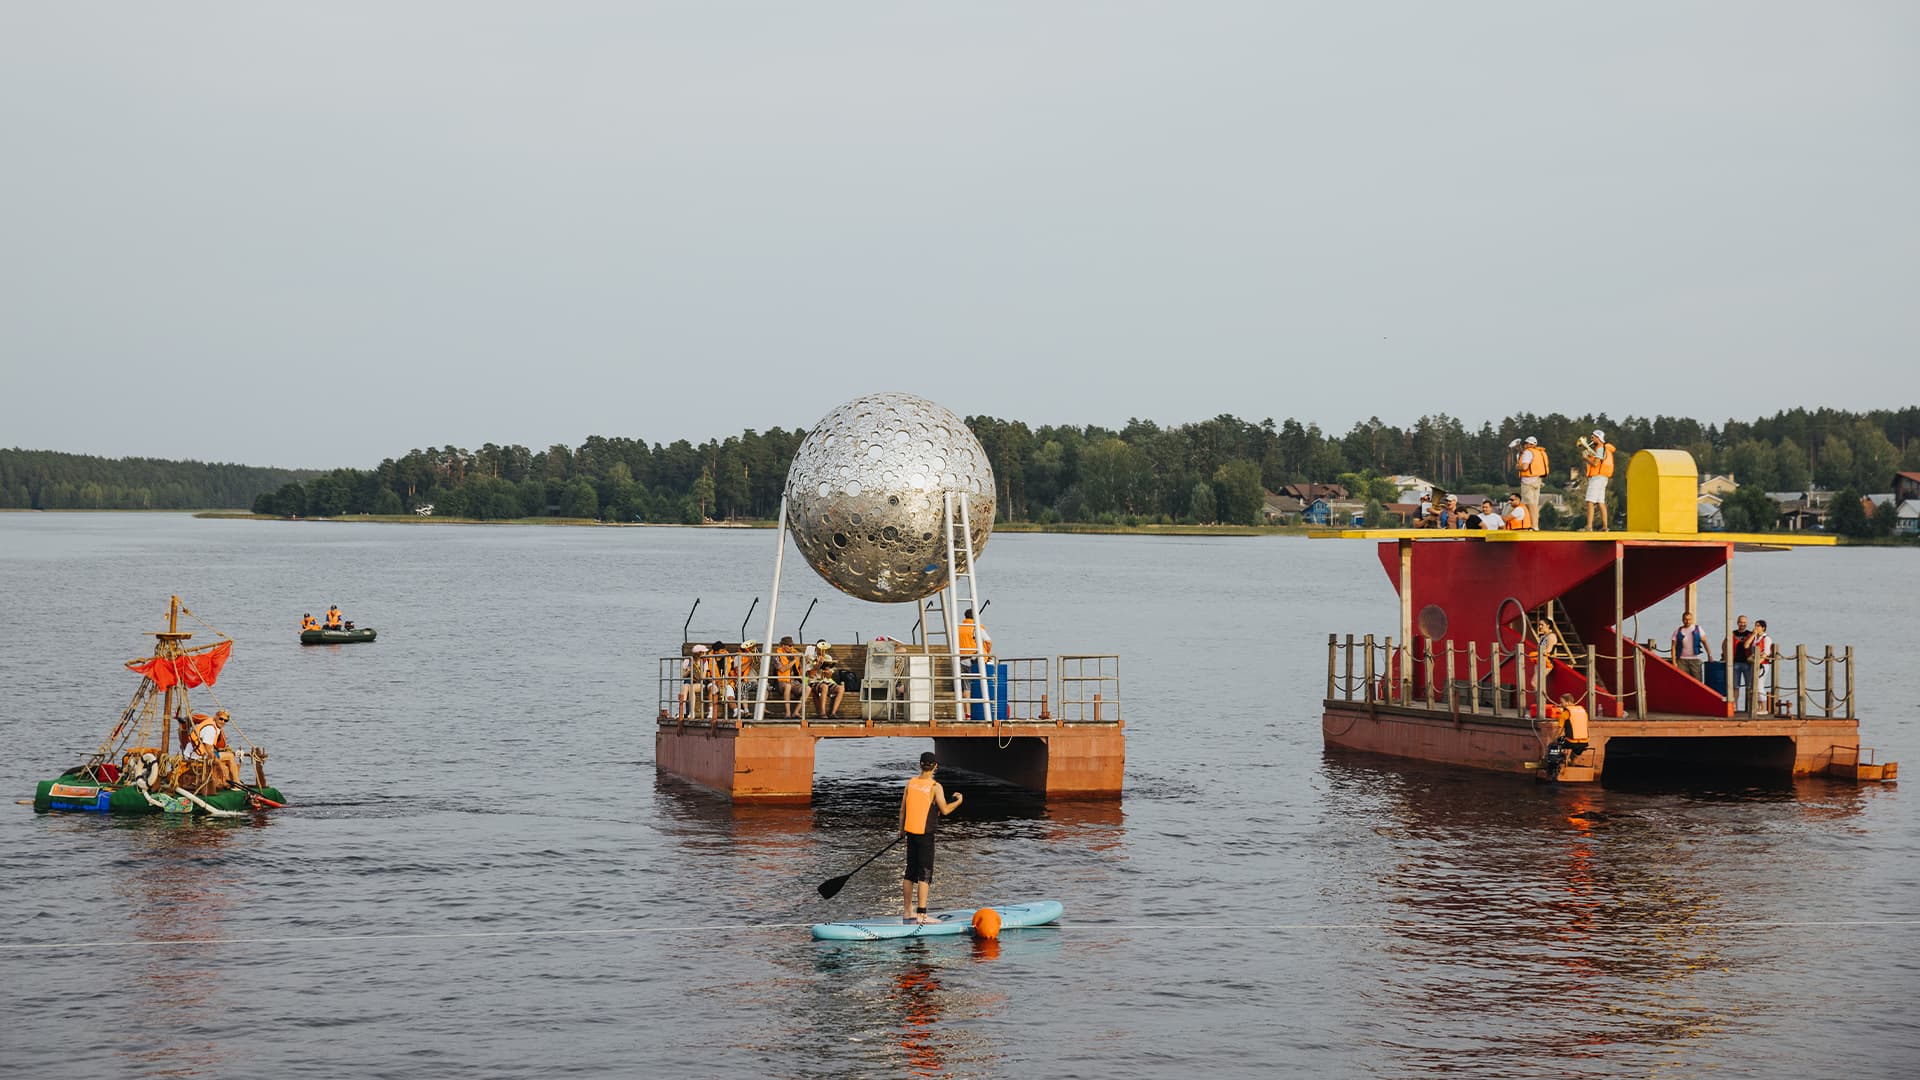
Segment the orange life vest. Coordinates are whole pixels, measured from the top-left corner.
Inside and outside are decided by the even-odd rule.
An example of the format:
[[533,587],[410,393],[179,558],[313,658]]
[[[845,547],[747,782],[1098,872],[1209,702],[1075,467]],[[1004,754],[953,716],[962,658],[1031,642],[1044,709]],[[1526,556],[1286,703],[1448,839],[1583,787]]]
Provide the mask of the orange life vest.
[[776,675],[780,682],[790,682],[798,670],[799,658],[798,651],[792,647],[780,646],[775,649],[774,660]]
[[903,828],[906,832],[917,835],[926,833],[932,812],[935,781],[930,777],[917,776],[907,782],[904,800]]
[[329,628],[339,628],[342,621],[342,615],[339,609],[336,607],[329,610],[326,617],[326,626]]
[[1534,528],[1528,508],[1523,503],[1517,506],[1510,507],[1506,528],[1516,530],[1529,530]]
[[1534,446],[1527,449],[1531,450],[1531,458],[1520,466],[1519,474],[1523,477],[1542,477],[1546,475],[1549,467],[1546,451],[1542,447]]
[[1587,742],[1589,716],[1584,705],[1574,704],[1563,708],[1566,715],[1566,737],[1573,742]]
[[1586,466],[1586,475],[1590,477],[1597,476],[1610,477],[1614,476],[1614,456],[1616,447],[1610,443],[1603,443],[1601,449],[1601,456],[1597,459],[1588,459]]
[[971,618],[962,621],[958,629],[958,646],[962,655],[977,655],[979,651],[975,621]]

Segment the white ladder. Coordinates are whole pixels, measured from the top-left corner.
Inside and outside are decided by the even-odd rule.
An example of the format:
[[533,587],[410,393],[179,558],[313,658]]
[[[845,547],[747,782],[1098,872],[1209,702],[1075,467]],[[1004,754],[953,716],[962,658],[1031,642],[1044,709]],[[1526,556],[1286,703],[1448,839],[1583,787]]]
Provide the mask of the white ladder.
[[[956,612],[973,611],[977,621],[981,611],[968,504],[965,496],[949,491],[944,493],[943,517],[950,575],[948,585],[935,595],[933,610],[939,613],[938,622],[925,624],[925,640],[931,652],[936,630],[951,657],[957,720],[971,720],[970,705],[984,703],[986,719],[997,718],[993,700],[993,686],[986,674],[980,637],[976,632],[974,651],[963,656],[957,633]],[[971,674],[963,669],[963,661],[971,661],[975,669]]]

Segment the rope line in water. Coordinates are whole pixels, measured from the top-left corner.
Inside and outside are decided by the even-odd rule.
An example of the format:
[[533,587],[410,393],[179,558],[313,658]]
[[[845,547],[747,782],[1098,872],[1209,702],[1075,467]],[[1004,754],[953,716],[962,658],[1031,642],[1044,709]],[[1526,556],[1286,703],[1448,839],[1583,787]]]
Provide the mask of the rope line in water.
[[[624,936],[666,933],[689,934],[724,932],[733,934],[802,928],[813,923],[712,924],[662,927],[634,927],[298,936],[77,941],[44,943],[0,943],[0,953],[136,947],[213,946],[450,940]],[[1400,923],[1107,923],[1082,921],[1073,925],[1087,929],[1191,932],[1196,931],[1297,931],[1404,930],[1432,924]],[[1891,919],[1883,920],[1739,920],[1712,924],[1721,930],[1752,930],[1808,928],[1920,927],[1920,919]],[[1489,922],[1472,924],[1480,928],[1537,926],[1535,922]],[[1668,924],[1615,924],[1615,929],[1674,929]]]

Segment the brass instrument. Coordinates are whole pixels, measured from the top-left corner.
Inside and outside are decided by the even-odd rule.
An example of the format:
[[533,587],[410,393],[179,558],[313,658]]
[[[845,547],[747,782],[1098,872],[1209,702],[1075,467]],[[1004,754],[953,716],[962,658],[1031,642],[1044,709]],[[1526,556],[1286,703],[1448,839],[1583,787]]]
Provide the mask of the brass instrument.
[[1598,458],[1602,456],[1602,451],[1592,443],[1587,436],[1583,435],[1577,438],[1576,443],[1581,454],[1588,458]]

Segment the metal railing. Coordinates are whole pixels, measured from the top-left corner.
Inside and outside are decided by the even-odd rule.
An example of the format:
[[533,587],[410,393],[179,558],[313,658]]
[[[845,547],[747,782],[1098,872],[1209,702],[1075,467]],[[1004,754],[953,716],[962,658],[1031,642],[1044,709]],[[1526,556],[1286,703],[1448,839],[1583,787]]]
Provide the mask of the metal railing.
[[[772,674],[767,681],[767,699],[759,724],[960,725],[1006,723],[1119,723],[1121,715],[1119,657],[1112,654],[992,658],[978,672],[964,671],[956,682],[950,653],[897,642],[884,653],[871,653],[858,681],[832,683],[823,700],[815,677],[797,673],[784,685]],[[657,705],[660,723],[736,727],[755,722],[756,670],[750,665],[738,672],[704,676],[695,657],[671,656],[658,658]]]
[[[1575,654],[1574,663],[1534,653],[1527,642],[1508,645],[1444,642],[1438,651],[1430,639],[1417,638],[1414,646],[1397,645],[1392,637],[1329,635],[1325,700],[1436,709],[1455,714],[1501,716],[1539,716],[1559,700],[1547,690],[1555,671],[1572,672],[1584,681],[1583,703],[1590,716],[1599,716],[1602,695],[1618,703],[1618,714],[1647,718],[1645,687],[1648,659],[1687,674],[1669,661],[1655,640],[1628,643],[1629,651],[1617,659],[1630,675],[1630,686],[1602,688],[1599,675],[1614,668],[1615,657],[1588,644]],[[1753,665],[1748,690],[1735,715],[1855,720],[1854,648],[1826,646],[1823,655],[1811,658],[1803,644],[1792,653],[1793,686],[1781,684],[1786,668],[1777,644],[1766,659]],[[1808,684],[1809,667],[1822,675],[1819,686]],[[1735,679],[1734,665],[1726,664],[1726,678]]]
[[1060,723],[1118,723],[1122,721],[1119,664],[1119,656],[1110,654],[1087,654],[1059,656],[1059,681],[1058,708]]

